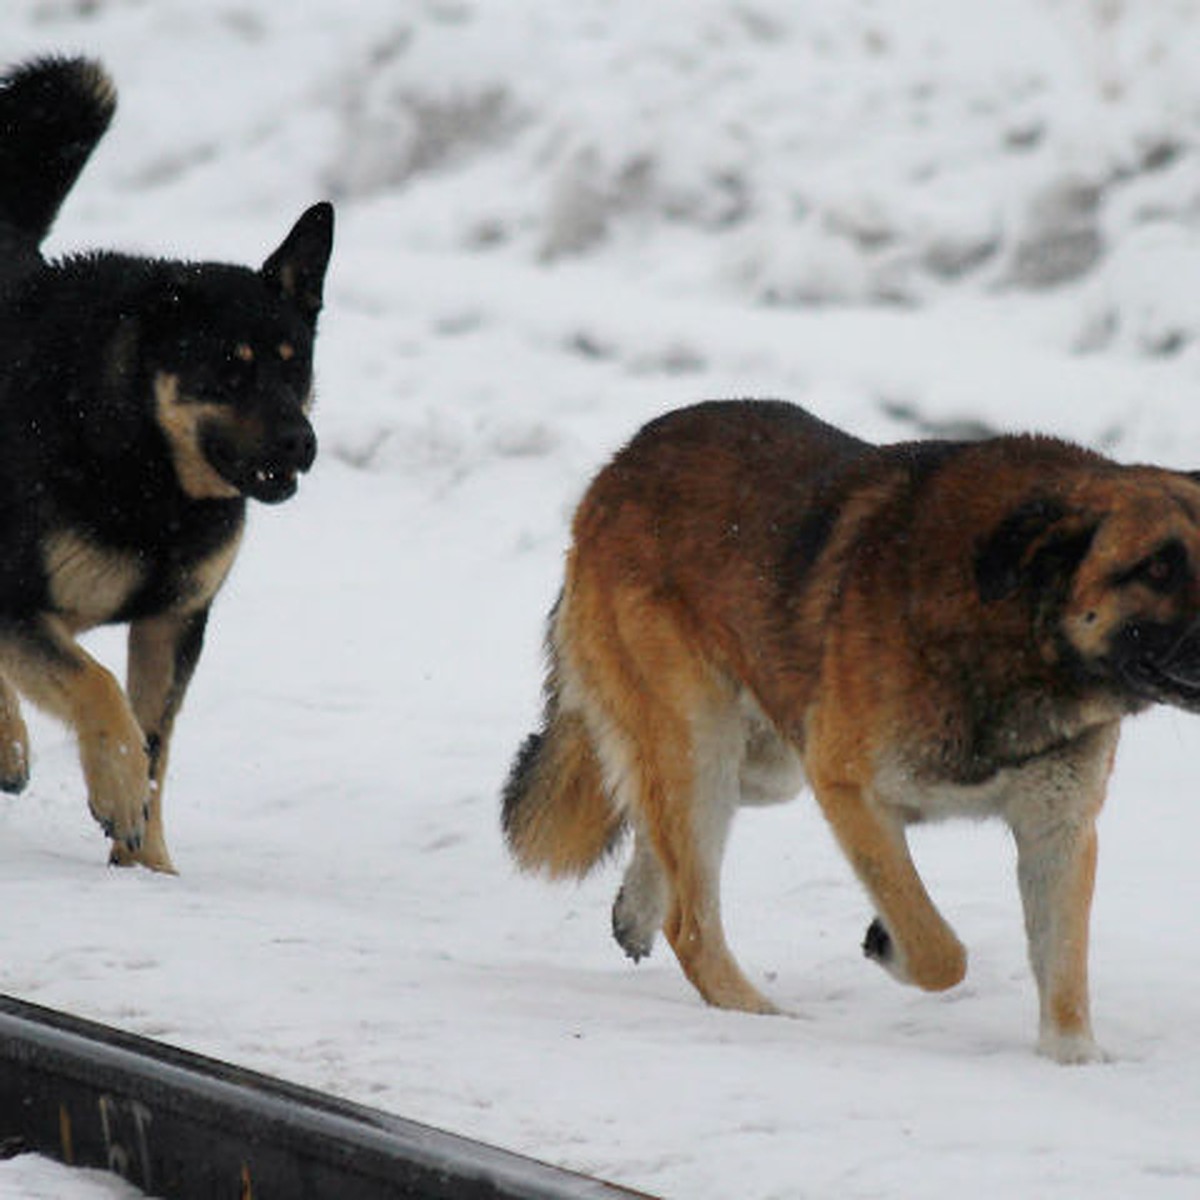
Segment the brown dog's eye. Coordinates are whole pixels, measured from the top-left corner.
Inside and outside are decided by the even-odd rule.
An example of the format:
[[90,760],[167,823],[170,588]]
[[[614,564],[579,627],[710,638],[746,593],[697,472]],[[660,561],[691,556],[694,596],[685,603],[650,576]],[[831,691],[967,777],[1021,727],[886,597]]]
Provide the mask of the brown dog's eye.
[[1189,569],[1186,549],[1179,541],[1173,540],[1166,543],[1127,574],[1123,582],[1139,582],[1161,593],[1170,592],[1181,586],[1188,577]]

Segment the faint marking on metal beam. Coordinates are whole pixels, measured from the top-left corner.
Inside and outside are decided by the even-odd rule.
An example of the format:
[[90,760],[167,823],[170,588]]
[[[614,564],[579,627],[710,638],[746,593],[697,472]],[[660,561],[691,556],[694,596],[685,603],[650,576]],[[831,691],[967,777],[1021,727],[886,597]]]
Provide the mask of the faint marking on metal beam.
[[0,996],[0,1147],[12,1152],[35,1151],[74,1165],[112,1170],[149,1194],[187,1200],[226,1195],[248,1200],[331,1200],[648,1200],[647,1195],[574,1173],[376,1110],[10,997]]

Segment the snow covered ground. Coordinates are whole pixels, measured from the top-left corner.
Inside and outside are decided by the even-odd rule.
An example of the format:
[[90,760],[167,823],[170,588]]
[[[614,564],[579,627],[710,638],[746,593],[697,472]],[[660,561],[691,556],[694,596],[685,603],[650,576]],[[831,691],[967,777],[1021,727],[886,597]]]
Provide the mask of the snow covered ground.
[[[677,1200],[799,1200],[804,1197],[1195,1197],[1200,1179],[1200,945],[1188,940],[1200,893],[1194,858],[1200,726],[1180,713],[1156,713],[1129,725],[1103,826],[1092,970],[1098,1033],[1114,1062],[1065,1070],[1033,1056],[1035,1011],[1008,841],[1000,828],[952,824],[920,835],[915,848],[928,883],[973,953],[967,984],[939,998],[901,990],[857,952],[870,911],[809,799],[739,820],[726,868],[729,938],[748,972],[796,1019],[756,1018],[706,1010],[664,951],[634,969],[607,935],[616,864],[578,886],[553,886],[514,874],[497,835],[497,793],[513,750],[538,716],[541,624],[556,591],[570,510],[591,472],[649,415],[708,396],[785,395],[866,436],[1027,426],[1071,435],[1119,456],[1200,467],[1200,4],[1187,0],[1018,0],[986,7],[947,0],[570,0],[154,0],[7,0],[2,57],[81,50],[103,57],[122,90],[118,121],[62,215],[53,250],[112,245],[171,255],[259,261],[311,200],[333,197],[340,220],[319,352],[321,460],[293,503],[259,512],[217,615],[176,739],[165,811],[179,878],[107,870],[66,733],[37,719],[32,787],[0,807],[0,988]],[[4,1196],[123,1197],[124,1187],[25,1158],[0,1165]],[[91,644],[118,665],[122,640],[109,630]]]

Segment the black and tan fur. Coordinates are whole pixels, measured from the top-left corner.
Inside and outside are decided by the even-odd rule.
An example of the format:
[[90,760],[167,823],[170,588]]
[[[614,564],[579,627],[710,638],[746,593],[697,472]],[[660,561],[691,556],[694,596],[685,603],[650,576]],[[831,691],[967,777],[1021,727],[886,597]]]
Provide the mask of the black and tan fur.
[[[211,602],[232,565],[241,536],[247,497],[274,504],[289,497],[316,454],[310,420],[312,346],[332,236],[332,210],[323,203],[308,210],[260,270],[95,252],[46,263],[39,250],[61,203],[111,120],[116,94],[102,67],[85,60],[45,59],[22,66],[0,81],[0,787],[20,791],[28,778],[29,742],[17,699],[19,693],[71,725],[76,732],[91,811],[111,839],[113,860],[172,870],[162,824],[162,788],[172,727],[201,649]],[[129,625],[127,690],[76,642],[78,632],[112,621]]]
[[550,621],[545,727],[522,747],[505,790],[503,820],[510,848],[522,866],[556,875],[582,874],[631,827],[634,852],[613,911],[615,937],[633,959],[646,954],[661,927],[692,984],[713,1005],[758,1012],[774,1009],[738,968],[721,931],[719,876],[728,826],[737,806],[788,799],[806,778],[876,910],[863,949],[901,980],[931,990],[951,988],[966,974],[966,951],[928,896],[909,855],[905,830],[913,823],[958,815],[1001,816],[1014,832],[1031,961],[1040,997],[1040,1049],[1061,1062],[1095,1058],[1087,979],[1089,918],[1096,861],[1096,827],[1123,717],[1159,702],[1200,710],[1200,483],[1185,473],[1117,463],[1062,441],[1030,436],[878,446],[862,442],[782,402],[726,402],[677,411],[646,426],[596,478],[577,511],[563,592]]

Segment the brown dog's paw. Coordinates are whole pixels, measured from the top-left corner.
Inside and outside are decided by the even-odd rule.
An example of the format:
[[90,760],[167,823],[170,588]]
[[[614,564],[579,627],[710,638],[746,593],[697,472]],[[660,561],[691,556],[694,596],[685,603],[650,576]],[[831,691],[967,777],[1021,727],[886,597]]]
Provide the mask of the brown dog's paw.
[[894,949],[891,937],[880,919],[876,917],[868,927],[862,945],[864,956],[886,967],[892,962],[894,955]]
[[918,943],[918,952],[910,957],[904,953],[880,918],[876,917],[868,927],[862,945],[864,955],[881,966],[897,981],[929,991],[943,991],[955,986],[965,977],[967,964],[966,951],[951,933],[937,943]]
[[639,911],[633,901],[629,890],[623,885],[617,895],[612,910],[612,934],[628,958],[636,963],[649,956],[654,944],[657,928],[655,924],[647,921],[645,914]]

